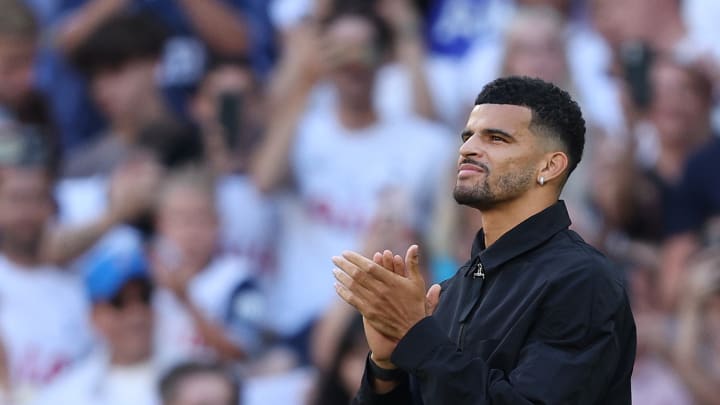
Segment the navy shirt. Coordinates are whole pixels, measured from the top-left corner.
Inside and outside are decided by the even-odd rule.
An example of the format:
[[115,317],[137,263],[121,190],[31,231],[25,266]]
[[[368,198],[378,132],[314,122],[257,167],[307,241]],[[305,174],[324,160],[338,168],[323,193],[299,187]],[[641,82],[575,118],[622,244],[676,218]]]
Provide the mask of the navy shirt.
[[680,183],[675,190],[668,214],[668,234],[672,235],[680,233],[699,231],[708,220],[720,215],[720,139],[714,137],[710,142],[702,147],[688,159]]
[[631,404],[630,380],[636,351],[636,331],[622,275],[616,266],[569,229],[570,221],[565,205],[562,200],[518,225],[485,249],[482,230],[477,235],[470,260],[449,280],[444,282],[439,304],[434,314],[420,321],[401,339],[390,360],[406,373],[399,386],[387,395],[374,394],[371,387],[371,371],[367,370],[354,404],[474,404]]

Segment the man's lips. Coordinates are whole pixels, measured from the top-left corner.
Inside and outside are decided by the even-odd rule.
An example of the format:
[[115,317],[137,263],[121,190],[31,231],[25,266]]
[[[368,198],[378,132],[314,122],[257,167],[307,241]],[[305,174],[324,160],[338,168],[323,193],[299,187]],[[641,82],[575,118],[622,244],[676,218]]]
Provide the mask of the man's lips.
[[483,173],[487,171],[482,167],[473,164],[467,163],[463,163],[458,166],[458,177],[461,177],[471,175],[475,173]]

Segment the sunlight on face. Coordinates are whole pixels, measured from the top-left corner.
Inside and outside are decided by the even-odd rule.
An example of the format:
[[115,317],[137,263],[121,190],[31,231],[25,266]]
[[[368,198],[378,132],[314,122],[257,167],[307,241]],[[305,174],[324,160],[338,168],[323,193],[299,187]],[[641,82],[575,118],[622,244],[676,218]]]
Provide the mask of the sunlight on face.
[[522,197],[532,187],[536,177],[536,168],[544,150],[538,138],[529,128],[532,117],[531,109],[513,105],[483,104],[474,107],[470,115],[463,137],[464,142],[460,149],[457,180],[454,192],[454,197],[458,203],[471,206],[482,210],[494,207],[502,203]]

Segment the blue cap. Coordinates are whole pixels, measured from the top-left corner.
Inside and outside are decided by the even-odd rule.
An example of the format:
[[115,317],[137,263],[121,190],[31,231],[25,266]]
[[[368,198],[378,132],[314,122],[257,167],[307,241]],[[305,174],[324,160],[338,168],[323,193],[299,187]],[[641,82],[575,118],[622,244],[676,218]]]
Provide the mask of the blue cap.
[[106,249],[98,252],[87,260],[85,267],[85,283],[90,299],[93,303],[108,301],[117,295],[117,294],[127,282],[138,279],[143,280],[150,280],[147,261],[139,249],[134,249],[118,251],[110,249]]

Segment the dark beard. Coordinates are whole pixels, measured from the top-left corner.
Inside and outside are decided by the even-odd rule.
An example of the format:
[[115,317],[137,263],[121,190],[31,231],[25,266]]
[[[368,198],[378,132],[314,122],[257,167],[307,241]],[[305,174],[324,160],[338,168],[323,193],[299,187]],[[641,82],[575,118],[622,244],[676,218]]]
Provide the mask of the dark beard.
[[490,208],[495,205],[497,198],[490,188],[486,179],[482,183],[470,188],[468,187],[460,187],[456,185],[453,191],[453,196],[456,202],[461,205],[465,205],[482,211]]
[[482,211],[491,209],[499,204],[512,199],[520,195],[528,189],[534,180],[534,174],[531,168],[521,172],[507,174],[499,178],[496,190],[491,189],[487,176],[483,179],[482,183],[469,187],[460,187],[456,185],[453,191],[453,196],[458,204],[465,205]]

